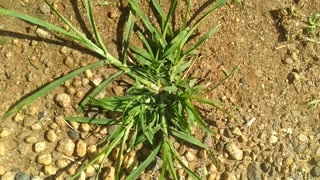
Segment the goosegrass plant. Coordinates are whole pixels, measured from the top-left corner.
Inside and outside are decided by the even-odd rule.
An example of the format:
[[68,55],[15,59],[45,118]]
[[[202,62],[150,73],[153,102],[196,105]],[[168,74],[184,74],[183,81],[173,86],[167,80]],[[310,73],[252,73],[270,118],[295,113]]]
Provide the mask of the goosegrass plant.
[[[163,163],[160,172],[160,179],[172,178],[178,179],[174,163],[175,161],[179,163],[188,175],[195,179],[200,179],[199,175],[190,169],[183,162],[179,154],[173,145],[174,141],[184,142],[209,151],[210,158],[214,161],[214,155],[208,146],[193,136],[192,129],[197,126],[210,135],[214,134],[203,121],[195,103],[207,104],[232,116],[222,109],[221,103],[203,98],[204,93],[213,90],[234,74],[238,70],[238,66],[216,85],[211,87],[206,87],[202,85],[188,73],[199,56],[198,47],[218,31],[219,25],[214,27],[195,40],[191,41],[199,25],[215,10],[225,4],[226,0],[217,0],[194,22],[189,22],[191,6],[191,0],[185,0],[186,6],[183,16],[182,26],[176,31],[171,24],[177,5],[177,0],[172,0],[168,12],[165,12],[157,0],[151,0],[151,4],[159,18],[158,25],[150,21],[148,17],[140,7],[138,0],[128,0],[130,10],[124,31],[123,45],[120,58],[113,56],[106,47],[99,32],[92,13],[91,0],[83,0],[87,15],[94,39],[89,39],[58,11],[52,5],[48,0],[44,0],[55,14],[66,24],[70,27],[69,31],[42,20],[11,10],[0,8],[0,14],[12,16],[42,27],[71,40],[77,44],[94,52],[100,56],[101,60],[87,66],[79,68],[62,77],[57,79],[21,101],[3,115],[3,119],[11,117],[23,108],[68,80],[82,73],[86,70],[100,67],[108,64],[119,70],[107,78],[97,87],[90,92],[81,102],[78,111],[82,112],[88,106],[100,108],[118,114],[119,118],[73,117],[67,117],[66,120],[97,124],[102,126],[115,125],[116,129],[98,143],[103,146],[101,152],[84,164],[72,178],[78,177],[82,171],[97,162],[97,160],[103,158],[96,173],[99,174],[108,156],[117,149],[118,155],[115,164],[115,179],[119,179],[124,175],[128,179],[136,179],[157,157],[162,157]],[[120,76],[126,76],[130,78],[124,95],[107,97],[99,99],[95,97]],[[131,153],[136,151],[140,145],[151,148],[151,152],[140,160],[138,165],[131,169],[127,169],[128,174],[124,174],[123,159]],[[142,43],[143,47],[132,45],[131,40],[132,36],[136,36]]]

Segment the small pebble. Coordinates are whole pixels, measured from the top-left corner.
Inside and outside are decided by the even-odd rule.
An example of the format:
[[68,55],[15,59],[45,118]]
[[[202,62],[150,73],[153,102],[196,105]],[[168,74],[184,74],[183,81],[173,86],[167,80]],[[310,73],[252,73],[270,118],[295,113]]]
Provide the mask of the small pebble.
[[24,117],[21,113],[17,113],[14,117],[14,121],[16,122],[20,122],[23,121]]
[[49,142],[55,142],[57,140],[57,136],[55,132],[52,130],[48,130],[46,134],[46,137]]
[[80,123],[73,121],[71,121],[69,122],[73,129],[77,130],[79,128],[80,124]]
[[10,131],[6,128],[2,128],[4,129],[0,130],[0,137],[3,138],[8,137],[10,135]]
[[68,47],[64,46],[60,48],[60,53],[63,54],[67,54],[68,52]]
[[76,152],[77,156],[82,157],[84,157],[86,154],[87,144],[82,140],[78,140],[76,147]]
[[185,155],[186,159],[190,162],[195,160],[195,155],[193,151],[192,153],[189,149],[189,151],[186,151]]
[[53,122],[54,123],[52,123],[48,126],[53,130],[57,130],[58,126],[57,124]]
[[237,160],[242,160],[243,156],[243,152],[238,146],[236,143],[229,143],[226,147],[226,151],[228,152],[232,159]]
[[65,93],[60,93],[55,96],[55,100],[58,104],[60,106],[66,108],[64,107],[69,107],[71,104],[71,100],[69,95]]
[[115,168],[111,166],[112,167],[109,167],[105,168],[104,172],[102,172],[102,176],[104,180],[114,180],[115,178]]
[[256,163],[250,163],[247,169],[247,176],[248,180],[261,180],[261,171],[259,165]]
[[58,168],[61,169],[62,169],[68,166],[69,165],[67,160],[65,159],[58,159],[55,163]]
[[93,154],[97,151],[97,146],[92,144],[93,145],[89,145],[87,149],[88,153]]
[[34,151],[38,153],[39,152],[41,152],[45,150],[46,148],[46,143],[44,142],[38,142],[34,144]]
[[91,79],[93,76],[92,71],[89,69],[84,72],[86,78]]
[[273,144],[277,142],[278,141],[278,137],[274,135],[271,135],[268,140],[269,143]]
[[23,172],[20,172],[15,175],[15,180],[30,180],[31,179],[30,175]]
[[58,170],[58,168],[52,165],[48,165],[44,167],[44,173],[48,175],[55,175]]
[[80,126],[80,130],[85,131],[83,132],[88,132],[90,129],[90,125],[87,123],[81,123]]
[[66,155],[67,156],[72,156],[73,153],[75,148],[75,143],[70,139],[63,139],[59,141],[57,147],[56,146],[57,151]]
[[63,116],[61,115],[57,116],[56,115],[55,119],[54,119],[57,124],[61,127],[65,127],[66,123]]
[[51,9],[50,8],[46,3],[41,3],[39,8],[40,12],[46,15],[50,14]]
[[76,131],[73,130],[69,130],[67,133],[71,139],[76,140],[80,138],[80,133]]
[[6,154],[6,148],[4,144],[0,142],[0,156],[2,156]]
[[292,64],[293,62],[293,60],[292,59],[288,57],[288,59],[287,57],[284,61],[285,64]]
[[27,127],[31,127],[33,124],[37,122],[38,121],[34,118],[30,117],[25,117],[27,118],[24,118],[23,122],[23,126]]
[[36,35],[42,38],[43,38],[47,39],[51,37],[51,34],[47,31],[41,28],[37,28],[36,32],[35,30]]
[[68,56],[65,60],[64,62],[66,66],[70,68],[74,68],[75,64],[75,63],[74,59]]
[[316,166],[315,166],[311,169],[310,174],[314,177],[320,177],[320,167]]
[[232,132],[234,134],[240,136],[242,135],[240,128],[236,127]]
[[38,130],[42,129],[42,127],[40,123],[38,122],[37,122],[31,126],[31,129],[34,130]]
[[100,77],[99,77],[92,79],[92,83],[96,86],[100,85],[100,83],[104,80]]
[[15,179],[15,176],[13,172],[9,171],[5,172],[1,177],[1,180],[11,180]]
[[257,77],[261,78],[263,76],[263,72],[259,69],[256,69],[258,70],[254,70],[256,71],[254,72]]
[[4,164],[0,164],[0,178],[6,171],[6,169]]
[[130,171],[136,166],[138,161],[137,160],[136,152],[135,151],[131,151],[124,157],[123,162],[123,167],[129,171]]
[[310,140],[309,139],[305,134],[302,133],[298,135],[297,138],[300,142],[306,143]]
[[200,167],[196,169],[196,172],[202,179],[206,179],[205,178],[208,174],[207,168],[204,166],[200,166]]
[[37,160],[38,163],[44,165],[50,165],[52,162],[52,158],[51,154],[41,154],[43,155],[38,155]]

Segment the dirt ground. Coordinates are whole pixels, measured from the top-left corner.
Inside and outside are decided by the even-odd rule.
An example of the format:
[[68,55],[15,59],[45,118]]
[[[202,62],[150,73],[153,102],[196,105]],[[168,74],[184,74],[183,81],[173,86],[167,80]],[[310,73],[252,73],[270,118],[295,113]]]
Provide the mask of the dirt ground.
[[[320,1],[304,0],[239,0],[229,2],[210,16],[200,27],[198,34],[204,33],[217,24],[221,24],[220,31],[200,48],[202,55],[201,61],[195,65],[193,70],[205,84],[215,84],[236,66],[240,65],[239,71],[229,80],[206,96],[211,99],[224,101],[228,105],[226,109],[236,117],[237,121],[214,109],[203,113],[208,122],[218,136],[210,142],[220,164],[215,166],[197,156],[196,160],[190,160],[189,165],[199,172],[203,164],[206,172],[201,176],[205,179],[316,179],[320,177],[320,43],[320,26],[313,34],[307,26],[308,18],[320,12]],[[60,166],[58,160],[64,159],[68,163],[81,163],[82,158],[76,156],[62,157],[56,151],[59,140],[69,138],[70,129],[85,135],[84,126],[72,124],[70,127],[60,122],[61,117],[75,115],[74,109],[87,92],[93,87],[92,82],[99,81],[113,72],[112,66],[92,70],[92,76],[82,75],[54,90],[25,109],[12,119],[6,119],[0,123],[0,174],[3,179],[9,179],[19,172],[23,172],[33,177],[38,176],[42,178],[49,176],[57,178],[56,173],[61,178],[63,173],[72,174],[73,166]],[[14,104],[47,83],[70,71],[97,60],[93,54],[75,46],[71,43],[54,38],[51,34],[37,32],[38,27],[11,17],[0,15],[0,114],[4,113]],[[120,50],[121,38],[127,11],[127,1],[105,1],[93,1],[97,24],[108,47],[114,55]],[[21,12],[62,25],[41,2],[33,0],[9,1],[0,0],[0,6]],[[55,5],[69,18],[86,32],[87,31],[79,14],[84,13],[82,5],[77,0],[63,1],[55,0]],[[65,91],[71,96],[71,108],[60,108],[54,100],[55,95]],[[193,13],[199,13],[208,5],[206,0],[193,1]],[[115,84],[106,91],[106,95],[116,94],[124,88]],[[45,163],[39,163],[39,154],[51,154],[52,161]],[[35,146],[39,142],[46,142],[45,150],[38,151]],[[87,146],[94,144],[95,140],[83,138]],[[149,13],[153,10],[143,0],[144,9]],[[52,142],[48,134],[52,130],[57,137]],[[186,152],[197,152],[187,147]],[[179,0],[178,10],[183,8]],[[239,109],[231,108],[236,105]],[[230,150],[231,143],[234,149]],[[240,155],[234,154],[236,150]],[[86,172],[88,178],[90,173]]]

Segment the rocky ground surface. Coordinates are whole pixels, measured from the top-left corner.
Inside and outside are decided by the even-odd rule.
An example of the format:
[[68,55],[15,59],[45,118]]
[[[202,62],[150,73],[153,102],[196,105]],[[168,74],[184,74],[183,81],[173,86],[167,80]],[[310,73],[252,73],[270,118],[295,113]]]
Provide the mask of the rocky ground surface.
[[[320,11],[320,1],[298,0],[269,1],[239,0],[230,2],[211,16],[200,28],[199,33],[206,32],[215,24],[221,23],[221,30],[200,49],[203,55],[202,62],[195,65],[194,71],[206,84],[214,84],[224,77],[224,71],[229,72],[237,65],[242,66],[235,76],[206,96],[212,99],[217,99],[239,108],[226,107],[238,120],[233,119],[214,109],[206,110],[203,114],[210,128],[218,133],[213,137],[200,133],[199,138],[214,150],[218,163],[214,165],[209,159],[206,151],[196,149],[184,144],[175,143],[176,148],[183,157],[183,161],[204,179],[212,180],[217,179],[318,179],[320,175],[320,50],[319,28],[313,34],[308,27],[308,18]],[[79,167],[103,148],[95,145],[97,142],[114,130],[114,126],[106,127],[64,121],[64,117],[78,115],[74,112],[77,105],[90,89],[94,87],[115,70],[111,66],[98,69],[90,70],[63,85],[24,109],[11,119],[6,119],[0,123],[0,174],[2,180],[51,179],[63,179],[75,174]],[[9,107],[41,86],[72,70],[98,60],[83,50],[57,40],[49,33],[40,28],[1,14],[0,23],[0,111],[2,115]],[[108,47],[115,55],[119,49],[119,29],[123,28],[123,15],[126,10],[126,1],[110,2],[105,6],[102,1],[93,1],[96,17]],[[51,13],[47,6],[35,0],[7,1],[1,0],[0,6],[20,11],[55,23],[62,24]],[[83,13],[83,7],[76,0],[69,1],[54,1],[56,6],[82,28],[77,12]],[[115,152],[102,169],[101,179],[113,179]],[[141,175],[140,179],[157,179],[161,165],[161,159],[157,159],[154,166]],[[114,84],[100,96],[120,95],[124,87]],[[80,179],[94,177],[98,164],[94,164],[81,174]],[[123,159],[128,167],[136,162],[138,155],[133,154]],[[194,1],[194,13],[203,8],[206,0]],[[179,179],[190,179],[177,164]],[[143,3],[147,12],[151,11],[147,4]]]

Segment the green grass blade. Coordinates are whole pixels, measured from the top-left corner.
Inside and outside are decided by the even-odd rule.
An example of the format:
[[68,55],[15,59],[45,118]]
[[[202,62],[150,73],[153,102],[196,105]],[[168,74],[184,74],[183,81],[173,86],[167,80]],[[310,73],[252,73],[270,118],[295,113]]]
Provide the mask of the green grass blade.
[[77,34],[76,35],[82,40],[75,41],[78,43],[97,53],[103,57],[106,57],[105,51],[97,46],[92,42],[80,31],[69,21],[60,13],[54,8],[48,0],[44,0],[46,3],[51,9],[64,23],[68,25],[73,32]]
[[137,179],[141,174],[155,159],[156,155],[160,152],[160,147],[161,149],[162,142],[161,142],[154,148],[153,149],[153,150],[149,156],[132,172],[130,174],[126,179],[128,180]]
[[123,41],[123,45],[121,55],[121,59],[124,64],[126,64],[127,50],[128,52],[129,46],[130,38],[133,31],[133,29],[135,21],[134,17],[131,11],[129,12],[129,16],[125,27]]
[[76,70],[50,83],[39,90],[35,93],[27,97],[17,104],[11,109],[4,114],[2,118],[5,119],[11,117],[17,113],[20,110],[27,105],[31,104],[33,102],[37,99],[43,96],[53,89],[59,86],[65,82],[66,81],[78,75],[88,69],[91,69],[100,66],[104,65],[107,62],[105,61],[100,61],[95,63],[94,63]]
[[183,53],[183,54],[188,55],[194,50],[209,38],[212,36],[218,31],[219,27],[220,26],[216,26],[200,38],[194,45],[184,52]]
[[86,105],[90,100],[92,98],[94,98],[102,91],[112,82],[119,76],[123,74],[125,72],[121,71],[118,71],[110,76],[106,79],[89,94],[82,100],[78,108],[77,107],[77,112],[83,112],[84,109]]
[[213,133],[204,123],[200,117],[200,116],[196,109],[192,103],[188,98],[185,102],[186,108],[187,106],[187,111],[191,112],[189,114],[193,116],[194,119],[200,127],[208,133],[210,134],[214,134]]
[[217,84],[210,88],[209,88],[208,92],[209,92],[215,89],[222,84],[228,79],[231,77],[233,77],[236,72],[240,69],[240,65],[236,66],[231,72],[232,73],[230,73]]
[[178,162],[187,173],[190,177],[191,176],[193,180],[201,180],[201,178],[194,172],[185,165],[182,161],[179,154],[173,147],[172,145],[171,148],[170,146],[173,155]]
[[174,136],[180,139],[192,144],[205,149],[208,149],[208,147],[203,143],[196,138],[193,137],[193,136],[185,134],[179,131],[172,129],[170,129],[171,132],[173,136]]
[[140,17],[143,23],[149,31],[150,32],[154,35],[155,35],[155,37],[159,42],[162,47],[165,47],[166,43],[166,42],[162,37],[160,33],[152,24],[149,20],[149,19],[143,12],[139,6],[137,2],[137,0],[128,0],[132,9],[136,14],[139,18]]
[[155,57],[152,49],[147,39],[144,34],[142,34],[139,30],[137,33],[138,36],[142,41],[144,45],[147,50],[149,55],[152,59],[153,61],[155,58]]
[[95,22],[94,19],[92,10],[91,1],[92,0],[85,0],[85,6],[87,13],[88,18],[91,26],[93,30],[95,37],[98,43],[100,48],[102,48],[102,49],[107,55],[108,51],[104,44],[104,43],[101,37]]
[[15,17],[24,21],[26,21],[30,23],[38,25],[42,27],[44,27],[55,32],[61,33],[62,34],[76,41],[80,41],[81,39],[77,36],[76,35],[65,30],[59,27],[52,24],[46,22],[37,18],[20,13],[16,11],[10,10],[3,8],[0,7],[0,14],[9,15],[7,16]]
[[77,122],[82,123],[88,123],[100,125],[110,125],[118,123],[117,120],[107,118],[99,119],[92,117],[65,117],[65,120]]

